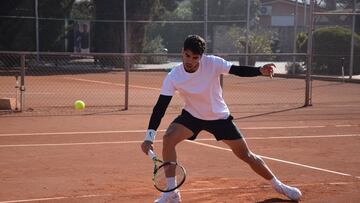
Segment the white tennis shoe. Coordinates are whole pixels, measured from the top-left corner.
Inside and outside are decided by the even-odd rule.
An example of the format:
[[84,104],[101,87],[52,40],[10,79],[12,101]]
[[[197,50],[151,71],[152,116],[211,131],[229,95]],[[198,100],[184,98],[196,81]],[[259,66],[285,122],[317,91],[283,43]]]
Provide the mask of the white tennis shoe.
[[288,197],[289,199],[297,201],[301,198],[302,194],[300,190],[297,188],[286,185],[282,183],[281,183],[275,187],[275,190],[279,193],[284,195]]
[[181,201],[181,197],[180,192],[179,190],[175,190],[171,192],[162,193],[160,197],[153,202],[155,203],[180,203]]

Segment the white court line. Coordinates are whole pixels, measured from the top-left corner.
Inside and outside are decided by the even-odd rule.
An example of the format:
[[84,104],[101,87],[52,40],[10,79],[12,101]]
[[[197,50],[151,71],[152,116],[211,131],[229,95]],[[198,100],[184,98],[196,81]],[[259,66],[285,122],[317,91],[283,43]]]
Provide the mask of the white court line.
[[[56,92],[36,92],[26,91],[26,94],[29,95],[48,95],[59,94]],[[7,93],[9,94],[5,94],[4,95],[8,95],[11,94],[9,95],[14,94],[15,96],[15,93],[11,92]],[[0,93],[0,95],[3,95],[2,93]]]
[[[144,133],[147,131],[145,130],[116,130],[114,131],[92,131],[74,132],[48,132],[30,133],[14,133],[4,134],[0,134],[0,137],[13,136],[26,136],[45,135],[71,135],[90,134],[106,134],[125,133]],[[160,131],[166,131],[164,130],[157,130]]]
[[[108,82],[93,80],[77,78],[69,77],[64,77],[67,79],[79,81],[86,82],[101,84],[107,85],[124,86],[126,85],[124,84],[118,83]],[[152,90],[156,90],[158,91],[162,89],[158,88],[153,88],[144,86],[130,85],[128,86],[130,87],[144,89]]]
[[28,199],[16,200],[0,201],[0,203],[12,203],[29,202],[34,202],[54,200],[59,200],[70,199],[77,198],[75,199],[82,198],[87,198],[98,197],[102,197],[111,196],[111,194],[103,194],[95,195],[97,194],[92,194],[90,195],[72,196],[69,197],[63,196],[56,197],[42,198]]
[[[265,156],[259,155],[261,157],[265,159],[271,160],[292,165],[300,166],[306,168],[312,169],[320,171],[344,176],[353,177],[359,179],[359,177],[350,174],[339,172],[321,168],[303,164],[298,163],[284,160],[279,159]],[[207,147],[221,150],[226,151],[230,151],[231,153],[231,149],[220,147],[213,145],[202,143],[194,141],[186,140],[187,142],[203,146]]]
[[[334,138],[351,137],[355,137],[360,136],[360,134],[344,134],[340,135],[318,135],[300,136],[279,136],[261,137],[245,137],[246,140],[258,140],[275,139],[298,139],[315,138]],[[207,138],[208,139],[204,138],[205,139],[195,139],[198,141],[215,141],[215,139]]]
[[[5,145],[0,145],[0,148],[13,147],[36,147],[57,146],[65,146],[86,145],[94,145],[115,144],[126,144],[141,143],[144,141],[140,140],[142,141],[130,141],[108,142],[96,142],[74,143],[68,143],[46,144],[27,144]],[[360,179],[360,177],[344,173],[316,167],[308,165],[293,162],[274,158],[260,155],[258,155],[265,159],[267,159],[275,161],[303,167],[321,171],[340,175],[345,176],[356,177],[354,178]],[[231,151],[230,149],[208,144],[193,141],[185,140],[188,142],[208,147],[222,150],[227,151]],[[161,142],[161,140],[157,140],[154,142]],[[211,140],[209,139],[198,139],[201,140]],[[352,136],[360,136],[358,135],[349,135]],[[318,138],[320,136],[314,136]],[[336,137],[335,135],[331,137]],[[342,136],[346,136],[344,135],[339,135]],[[308,136],[303,136],[306,137],[310,137]],[[267,138],[262,138],[265,139]]]
[[[236,190],[240,189],[244,190],[245,189],[249,189],[258,188],[257,186],[255,187],[245,187],[233,186],[231,187],[221,187],[203,188],[197,188],[185,189],[181,189],[181,192],[186,192],[190,193],[195,192],[206,192],[220,190]],[[292,186],[299,187],[312,186],[331,185],[347,185],[356,184],[360,182],[331,182],[329,183],[317,183],[299,184],[292,184]],[[272,186],[268,185],[263,185],[260,187],[265,188],[272,188]]]
[[[68,197],[62,196],[58,197],[42,198],[27,199],[15,200],[0,201],[0,203],[14,203],[29,202],[33,202],[37,201],[37,202],[41,201],[58,200],[70,199],[77,198],[83,198],[100,197],[113,196],[110,194],[101,194],[97,195],[90,195],[74,196]],[[229,187],[199,188],[185,189],[181,189],[181,192],[187,193],[198,192],[206,192],[220,190],[232,190],[247,189],[251,189],[256,187],[245,187],[232,186],[234,187]],[[293,186],[300,187],[308,186],[335,185],[346,185],[355,184],[359,182],[331,182],[329,183],[319,183],[299,184],[293,184]],[[264,185],[263,188],[270,188],[272,187],[268,185]]]
[[[95,145],[116,144],[128,144],[141,143],[144,141],[142,140],[137,140],[133,141],[123,141],[103,142],[92,142],[72,143],[63,143],[45,144],[47,143],[41,144],[20,144],[4,145],[0,145],[0,148],[17,147],[39,147],[60,146],[67,146],[88,145]],[[345,135],[329,135],[309,136],[297,136],[277,137],[251,137],[245,139],[247,140],[256,140],[277,139],[281,139],[312,138],[328,138],[353,137],[360,136],[360,134],[349,134]],[[204,138],[202,139],[200,138],[196,140],[199,141],[216,141],[215,139],[211,138]],[[163,142],[161,141],[163,140],[159,139],[154,142]]]
[[[127,144],[142,143],[143,141],[143,140],[141,141],[128,141],[102,142],[91,142],[73,143],[65,143],[47,144],[22,144],[4,145],[0,145],[0,148],[17,147],[40,147],[59,146],[70,146],[89,145],[97,145],[116,144]],[[162,142],[159,140],[157,141],[153,141],[156,142]]]
[[360,125],[353,125],[348,124],[344,125],[326,125],[308,126],[287,126],[269,127],[253,127],[241,128],[239,129],[254,130],[262,130],[262,129],[266,130],[277,129],[299,129],[316,128],[320,128],[337,127],[359,127]]
[[[66,135],[87,134],[102,134],[123,133],[142,133],[147,131],[145,130],[115,130],[111,131],[94,131],[74,132],[49,132],[29,133],[8,133],[0,134],[0,137],[13,136],[24,136],[45,135]],[[244,130],[263,130],[282,129],[308,129],[315,128],[336,127],[357,127],[360,125],[331,125],[333,126],[327,125],[321,125],[317,126],[284,126],[264,127],[243,127],[239,129]],[[159,132],[165,132],[166,130],[167,129],[164,129],[160,130],[156,130]]]

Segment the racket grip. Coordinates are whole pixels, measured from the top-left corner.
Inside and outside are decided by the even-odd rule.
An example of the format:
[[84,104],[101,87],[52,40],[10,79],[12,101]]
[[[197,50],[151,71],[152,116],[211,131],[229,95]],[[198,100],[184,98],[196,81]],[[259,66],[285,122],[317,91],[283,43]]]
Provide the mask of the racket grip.
[[150,149],[148,152],[148,156],[152,159],[155,159],[156,158],[156,154]]

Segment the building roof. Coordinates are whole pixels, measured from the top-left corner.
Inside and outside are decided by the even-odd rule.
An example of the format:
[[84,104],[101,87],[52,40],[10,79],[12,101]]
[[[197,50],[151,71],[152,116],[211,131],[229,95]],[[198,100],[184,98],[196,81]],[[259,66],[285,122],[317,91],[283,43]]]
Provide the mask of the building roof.
[[[276,3],[281,3],[294,5],[295,3],[295,1],[293,0],[261,0],[261,4],[264,5],[268,5]],[[298,1],[298,5],[300,6],[304,6],[305,3],[302,1]],[[306,3],[307,7],[309,4],[310,3]]]

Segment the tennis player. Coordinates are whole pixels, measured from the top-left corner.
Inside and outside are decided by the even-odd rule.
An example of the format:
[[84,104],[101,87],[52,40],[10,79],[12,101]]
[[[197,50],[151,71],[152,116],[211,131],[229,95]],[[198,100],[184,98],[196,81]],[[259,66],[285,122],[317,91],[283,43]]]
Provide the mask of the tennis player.
[[[258,174],[268,181],[274,188],[278,192],[286,196],[292,200],[299,200],[302,195],[300,189],[286,185],[278,180],[263,160],[257,155],[250,151],[242,134],[236,126],[225,102],[222,96],[222,89],[220,85],[220,74],[231,74],[242,77],[252,77],[262,75],[272,77],[273,73],[274,64],[266,64],[262,67],[240,66],[234,65],[227,61],[217,56],[203,54],[206,48],[206,43],[202,37],[195,35],[190,35],[185,39],[182,51],[182,63],[174,67],[164,79],[160,95],[151,115],[144,141],[141,146],[143,152],[147,154],[149,149],[153,149],[153,142],[155,139],[157,129],[175,92],[178,91],[185,101],[185,105],[181,113],[170,125],[167,129],[163,138],[163,149],[162,153],[164,161],[177,161],[175,146],[185,139],[194,140],[200,131],[204,130],[213,134],[218,141],[222,141],[229,146],[235,155],[240,159],[244,161]],[[181,202],[180,190],[176,190],[168,193],[162,193],[160,197],[154,201],[157,203],[172,202]],[[175,185],[175,177],[167,177],[167,185]]]

